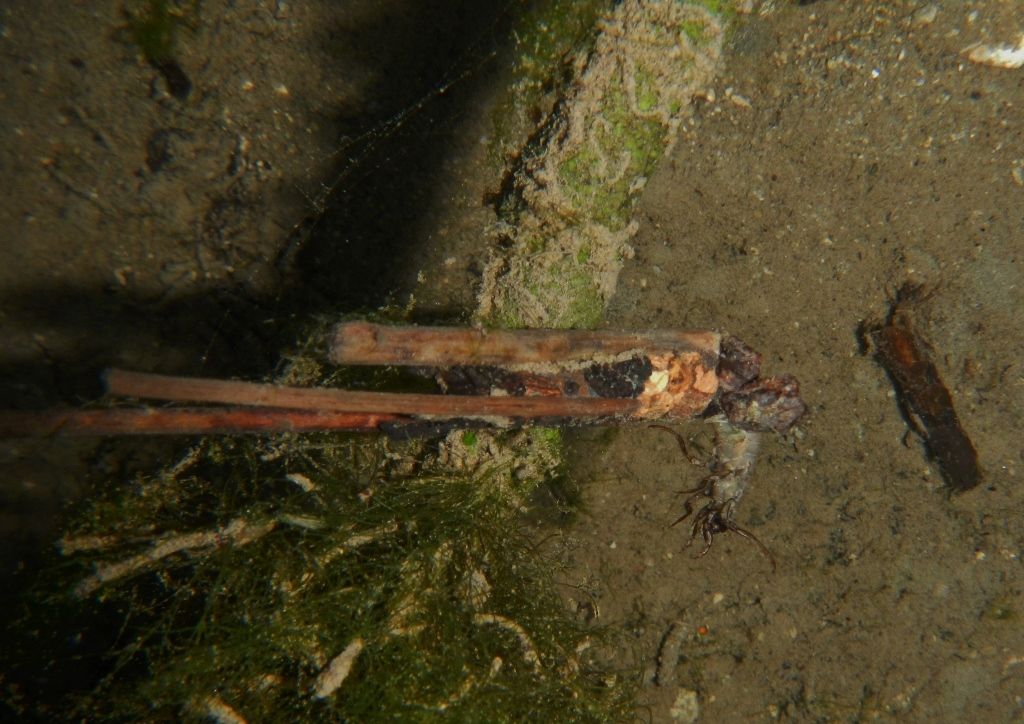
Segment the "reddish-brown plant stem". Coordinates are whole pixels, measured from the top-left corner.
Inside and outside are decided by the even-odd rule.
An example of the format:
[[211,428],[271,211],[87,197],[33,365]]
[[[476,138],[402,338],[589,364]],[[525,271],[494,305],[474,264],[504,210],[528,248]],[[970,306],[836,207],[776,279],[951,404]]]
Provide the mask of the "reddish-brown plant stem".
[[200,378],[187,378],[110,369],[106,375],[108,390],[114,396],[182,402],[199,402],[290,409],[388,415],[410,415],[422,418],[515,418],[522,419],[606,417],[619,415],[626,416],[639,408],[638,400],[617,398],[527,397],[498,397],[366,392],[324,388],[300,388],[258,383]]
[[602,357],[613,357],[632,352],[649,356],[653,354],[698,352],[705,364],[713,369],[717,366],[721,337],[718,332],[707,331],[654,330],[634,332],[544,329],[532,330],[485,330],[473,328],[390,326],[358,321],[339,324],[334,330],[330,344],[329,357],[336,364],[433,366],[446,367],[460,365],[481,366],[492,365],[499,366],[603,361]]
[[42,437],[54,435],[88,436],[121,435],[221,434],[339,431],[345,430],[358,432],[377,430],[382,423],[399,423],[405,418],[394,415],[277,409],[273,408],[226,407],[222,408],[171,408],[21,411],[0,411],[0,437]]

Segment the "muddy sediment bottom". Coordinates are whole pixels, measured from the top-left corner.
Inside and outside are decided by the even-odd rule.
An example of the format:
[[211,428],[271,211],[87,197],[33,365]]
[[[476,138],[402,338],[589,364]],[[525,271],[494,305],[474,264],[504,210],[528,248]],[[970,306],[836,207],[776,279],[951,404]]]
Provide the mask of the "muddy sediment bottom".
[[[626,629],[651,672],[644,696],[661,722],[678,700],[713,721],[794,718],[852,719],[879,714],[938,720],[1013,718],[1023,695],[1020,574],[1021,456],[1017,435],[1024,405],[1017,355],[1023,345],[1020,219],[1024,120],[1010,105],[1019,96],[1020,72],[972,64],[960,52],[972,42],[1013,42],[1021,24],[1012,4],[995,1],[918,3],[821,1],[752,18],[729,42],[724,73],[701,98],[670,159],[649,181],[637,215],[640,227],[607,319],[609,327],[720,329],[736,335],[764,354],[768,374],[795,373],[812,410],[797,435],[767,442],[736,520],[772,550],[778,572],[746,540],[720,535],[706,556],[693,560],[686,527],[665,528],[680,515],[678,491],[695,485],[706,472],[688,464],[670,437],[644,428],[579,432],[575,476],[584,486],[582,515],[565,535],[566,595],[582,615]],[[109,362],[146,370],[210,374],[214,359],[236,374],[271,370],[280,347],[261,322],[282,317],[281,290],[298,279],[311,282],[287,309],[409,302],[414,317],[450,320],[472,305],[491,211],[481,203],[486,117],[460,106],[447,134],[413,113],[400,124],[429,150],[455,138],[450,156],[410,155],[373,133],[366,165],[333,167],[339,136],[377,127],[445,85],[419,67],[426,56],[443,65],[458,42],[399,57],[378,57],[371,11],[283,4],[295,16],[240,18],[280,45],[268,66],[229,62],[235,47],[201,34],[182,40],[213,59],[216,93],[191,66],[195,105],[181,106],[153,68],[137,63],[119,91],[98,83],[105,70],[134,62],[115,46],[85,42],[105,35],[106,19],[92,17],[72,57],[43,62],[36,57],[65,42],[37,21],[8,24],[37,47],[23,91],[51,88],[47,103],[26,104],[15,126],[48,132],[24,136],[11,192],[0,207],[18,242],[5,247],[4,300],[15,402],[81,401],[93,370]],[[902,417],[884,370],[858,347],[857,326],[884,313],[891,294],[908,280],[933,290],[917,321],[942,355],[934,359],[986,475],[981,487],[952,499]],[[5,451],[9,532],[45,539],[52,519],[90,471],[97,477],[121,477],[167,457],[167,450],[49,442]],[[304,243],[291,244],[323,182],[352,167],[339,188],[351,189]],[[341,34],[361,42],[350,57],[333,56],[316,29],[335,24]],[[147,110],[114,123],[102,109],[125,92]],[[479,38],[487,20],[472,14],[460,30]],[[682,429],[700,451],[709,434],[697,424]],[[133,314],[88,312],[111,298]],[[96,200],[90,194],[93,167],[105,169]],[[352,287],[330,273],[349,261]],[[159,329],[140,309],[165,309]],[[382,78],[429,77],[401,88]],[[417,237],[424,240],[411,261],[400,256]],[[206,305],[213,288],[224,304]],[[254,361],[249,350],[274,352]]]
[[[776,575],[755,547],[738,537],[718,536],[706,557],[693,559],[701,545],[686,548],[688,527],[665,528],[681,514],[679,490],[694,487],[706,471],[689,465],[669,436],[646,430],[580,434],[577,475],[587,482],[585,514],[571,532],[569,599],[630,631],[649,667],[647,694],[656,721],[665,721],[674,703],[695,702],[703,721],[746,721],[786,717],[839,720],[890,715],[948,721],[970,718],[1010,719],[1018,715],[1024,680],[1016,671],[1024,637],[1013,622],[1024,608],[1019,574],[1024,538],[1018,523],[1023,502],[1020,446],[1015,440],[1024,398],[1016,373],[1021,340],[1020,158],[1024,158],[1024,120],[1007,105],[1019,94],[1020,72],[969,63],[960,52],[972,42],[1009,41],[1021,22],[1009,4],[996,2],[918,4],[820,2],[786,9],[748,23],[732,40],[724,70],[669,162],[652,179],[641,204],[635,260],[626,266],[607,324],[621,329],[659,325],[727,330],[763,353],[768,374],[795,373],[811,411],[796,436],[768,441],[735,519],[768,546],[779,563]],[[908,280],[931,290],[914,321],[938,352],[933,358],[986,474],[981,486],[953,498],[899,409],[892,382],[857,339],[860,322],[884,316],[893,295]],[[683,429],[699,450],[711,434],[696,423]],[[673,640],[672,662],[657,661],[668,636]]]

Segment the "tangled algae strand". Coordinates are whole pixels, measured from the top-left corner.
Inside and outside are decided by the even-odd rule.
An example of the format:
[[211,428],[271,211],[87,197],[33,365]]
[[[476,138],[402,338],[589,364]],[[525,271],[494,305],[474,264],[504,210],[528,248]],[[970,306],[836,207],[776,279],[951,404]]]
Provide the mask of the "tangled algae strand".
[[[76,613],[54,637],[69,642],[93,636],[90,627],[117,622],[109,650],[92,661],[106,675],[89,691],[70,691],[62,705],[91,720],[209,718],[219,721],[312,720],[367,721],[394,719],[428,721],[451,715],[461,720],[521,720],[600,721],[631,719],[632,680],[599,663],[601,643],[609,633],[587,628],[567,611],[553,589],[550,562],[544,561],[523,532],[519,511],[537,481],[515,477],[507,466],[458,471],[378,439],[307,436],[275,441],[211,440],[192,450],[180,463],[93,503],[62,542],[64,592],[51,592],[41,605]],[[74,644],[51,668],[76,665]]]

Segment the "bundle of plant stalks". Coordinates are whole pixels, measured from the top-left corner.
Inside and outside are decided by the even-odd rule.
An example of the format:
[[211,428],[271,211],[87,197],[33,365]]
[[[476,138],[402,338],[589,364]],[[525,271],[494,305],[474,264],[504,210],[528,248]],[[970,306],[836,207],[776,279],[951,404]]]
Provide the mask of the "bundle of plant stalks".
[[[19,714],[61,719],[72,715],[90,720],[212,719],[223,722],[296,720],[495,720],[601,721],[631,719],[631,677],[615,675],[600,653],[609,633],[590,629],[570,615],[554,592],[551,566],[524,535],[520,511],[538,483],[515,462],[481,468],[396,447],[384,439],[318,435],[289,438],[206,440],[189,451],[176,465],[91,502],[61,543],[60,583],[35,592],[12,621],[21,641],[6,652],[33,681],[7,680],[7,706]],[[460,447],[471,452],[477,441],[460,433]],[[551,444],[535,434],[535,446]]]
[[[521,508],[559,460],[559,435],[552,430],[500,434],[451,432],[438,449],[398,450],[384,440],[333,435],[279,436],[262,440],[206,439],[170,468],[110,490],[87,506],[63,540],[57,566],[9,619],[20,640],[4,650],[6,676],[4,702],[14,714],[50,719],[147,720],[191,718],[220,721],[337,720],[615,721],[632,719],[635,676],[615,671],[615,655],[600,653],[609,633],[587,627],[566,610],[554,591],[551,566],[522,533]],[[723,40],[721,13],[730,2],[633,1],[616,4],[577,62],[565,64],[572,76],[510,175],[496,235],[501,241],[487,265],[477,318],[497,326],[593,327],[600,321],[630,247],[632,207],[655,165],[671,147],[692,93],[708,81]],[[553,0],[549,7],[562,13],[575,4]],[[327,382],[316,369],[298,376]],[[538,15],[537,27],[559,28]]]

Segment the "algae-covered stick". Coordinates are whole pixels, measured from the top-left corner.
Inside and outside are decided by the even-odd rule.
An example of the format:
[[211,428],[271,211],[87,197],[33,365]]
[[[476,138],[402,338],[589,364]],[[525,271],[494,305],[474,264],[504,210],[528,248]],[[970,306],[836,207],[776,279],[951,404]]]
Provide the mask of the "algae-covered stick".
[[523,150],[505,185],[509,190],[499,205],[493,250],[485,267],[476,318],[491,325],[512,328],[593,328],[601,322],[607,302],[614,294],[620,269],[634,253],[629,243],[639,227],[633,218],[635,205],[655,168],[676,142],[683,121],[690,115],[692,97],[711,83],[725,36],[723,13],[730,3],[665,0],[624,0],[615,4],[602,22],[592,51],[578,69],[556,108],[534,135],[535,142]]

